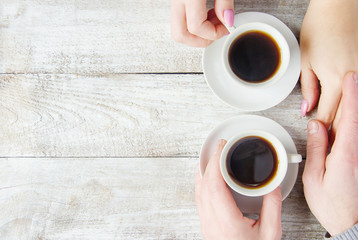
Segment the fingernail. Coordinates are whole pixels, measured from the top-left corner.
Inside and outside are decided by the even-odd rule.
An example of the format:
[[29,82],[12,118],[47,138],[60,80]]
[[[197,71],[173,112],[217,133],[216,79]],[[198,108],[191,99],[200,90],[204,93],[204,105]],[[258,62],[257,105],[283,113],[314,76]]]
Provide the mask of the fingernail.
[[308,133],[310,134],[314,134],[318,132],[318,125],[316,121],[310,121],[308,125]]
[[353,79],[356,84],[358,84],[358,75],[355,71],[353,74]]
[[301,106],[301,111],[302,117],[305,117],[307,112],[308,107],[308,103],[307,100],[303,100]]
[[223,139],[221,139],[217,141],[217,143],[214,153],[215,155],[223,144],[224,140],[223,142]]
[[223,147],[225,144],[225,140],[224,139],[220,139],[219,142],[220,147]]
[[217,153],[220,147],[220,140],[218,140],[218,141],[215,148],[214,153],[215,155]]
[[227,27],[232,27],[234,23],[234,14],[233,10],[229,9],[228,9],[224,11],[224,17],[225,23],[229,26]]

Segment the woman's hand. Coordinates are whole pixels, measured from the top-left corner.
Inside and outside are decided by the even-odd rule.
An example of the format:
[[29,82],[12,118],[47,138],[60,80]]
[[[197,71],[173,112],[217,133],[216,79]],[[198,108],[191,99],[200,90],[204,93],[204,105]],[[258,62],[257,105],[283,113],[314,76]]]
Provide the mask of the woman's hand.
[[[357,70],[358,66],[358,1],[354,0],[311,0],[310,4],[303,22],[301,31],[300,40],[302,59],[302,66],[301,81],[303,98],[302,111],[303,116],[314,108],[320,96],[317,115],[317,119],[324,123],[327,130],[335,117],[340,118],[336,114],[341,98],[342,84],[342,80],[346,72]],[[321,88],[319,87],[320,82]]]
[[174,40],[195,47],[206,47],[215,40],[217,40],[229,32],[222,23],[226,23],[229,27],[233,26],[234,20],[234,4],[233,0],[215,0],[215,8],[207,12],[206,0],[171,0],[171,29]]

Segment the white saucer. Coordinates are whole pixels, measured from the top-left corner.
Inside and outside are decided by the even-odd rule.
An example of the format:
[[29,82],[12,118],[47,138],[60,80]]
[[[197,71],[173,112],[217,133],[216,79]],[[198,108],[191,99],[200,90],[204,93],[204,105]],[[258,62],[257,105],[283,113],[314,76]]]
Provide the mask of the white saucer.
[[259,111],[267,109],[276,105],[285,99],[291,92],[295,86],[299,78],[300,72],[300,51],[298,43],[294,35],[286,25],[274,16],[268,14],[256,12],[247,12],[235,15],[234,26],[238,27],[239,25],[251,22],[260,22],[268,24],[277,29],[286,39],[290,49],[290,61],[286,72],[281,80],[272,85],[265,88],[264,91],[262,89],[248,88],[244,88],[229,78],[228,73],[225,73],[221,59],[221,54],[222,48],[227,36],[224,37],[214,42],[204,50],[203,61],[203,67],[204,75],[208,84],[215,95],[224,102],[243,111]]
[[[296,147],[292,139],[286,130],[276,122],[270,119],[264,117],[253,115],[241,115],[224,121],[211,131],[201,149],[199,161],[200,161],[200,171],[202,175],[204,173],[209,160],[215,148],[216,144],[219,139],[229,139],[237,133],[241,131],[245,131],[251,129],[264,130],[274,135],[282,142],[288,153],[297,153]],[[231,190],[237,205],[242,212],[247,213],[258,213],[261,211],[262,197],[249,197],[241,195]],[[298,172],[299,164],[297,163],[290,163],[288,166],[287,173],[281,185],[281,191],[283,199],[284,199],[288,196],[295,184]]]

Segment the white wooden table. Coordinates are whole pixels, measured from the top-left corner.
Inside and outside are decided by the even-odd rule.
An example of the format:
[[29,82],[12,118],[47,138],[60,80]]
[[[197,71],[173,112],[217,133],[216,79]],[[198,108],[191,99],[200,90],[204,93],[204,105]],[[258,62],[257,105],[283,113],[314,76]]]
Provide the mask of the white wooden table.
[[[170,3],[166,0],[40,0],[0,0],[0,239],[34,239],[38,240],[69,239],[202,239],[194,198],[194,173],[201,146],[210,131],[223,120],[241,113],[223,103],[214,96],[205,82],[201,67],[202,49],[195,49],[173,42],[170,33]],[[283,230],[282,239],[321,239],[324,231],[310,212],[304,199],[301,178],[304,163],[302,163],[296,185],[288,198],[284,201],[282,214]],[[300,117],[301,93],[298,85],[286,100],[274,108],[254,114],[268,117],[283,125],[292,136],[300,153],[305,155],[306,125],[309,118]],[[297,37],[309,0],[242,0],[235,3],[237,12],[250,11],[261,11],[275,15],[288,25]]]

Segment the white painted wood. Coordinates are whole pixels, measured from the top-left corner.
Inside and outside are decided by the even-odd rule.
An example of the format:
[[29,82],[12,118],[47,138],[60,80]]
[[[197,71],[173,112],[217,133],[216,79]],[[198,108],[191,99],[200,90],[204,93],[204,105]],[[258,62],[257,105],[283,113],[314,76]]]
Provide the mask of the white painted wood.
[[[1,0],[0,5],[0,73],[62,73],[85,74],[129,73],[146,72],[156,73],[161,72],[202,72],[201,63],[202,50],[189,47],[173,42],[170,31],[170,5],[169,0],[115,0],[92,1],[70,0],[58,1],[52,0],[38,1],[16,0]],[[296,0],[292,1],[276,0],[237,0],[235,4],[237,13],[247,11],[262,11],[275,15],[287,24],[297,36],[309,0]],[[213,0],[211,0],[208,7],[213,6]]]
[[[57,239],[91,239],[95,240],[102,239],[183,239],[202,239],[194,198],[194,177],[197,158],[72,158],[68,159],[56,158],[26,158],[0,159],[0,233],[1,239]],[[321,239],[323,235],[323,230],[309,211],[302,194],[302,183],[300,178],[288,199],[284,201],[282,213],[283,223],[283,239]]]
[[[211,130],[223,120],[241,113],[217,99],[206,84],[203,75],[201,66],[202,49],[192,48],[173,42],[170,35],[170,2],[166,0],[105,0],[101,1],[65,0],[0,0],[0,239],[10,240],[105,239],[202,239],[194,198],[194,173],[201,145]],[[324,231],[309,211],[303,196],[301,176],[303,167],[302,163],[297,183],[290,195],[284,202],[282,214],[283,228],[283,239],[321,239]],[[236,13],[247,11],[261,11],[275,15],[289,26],[297,37],[309,0],[235,0]],[[301,89],[297,86],[292,94],[282,103],[271,109],[256,114],[271,118],[285,127],[292,136],[300,153],[305,155],[307,118],[300,118]],[[212,7],[215,0],[209,0],[208,5]]]
[[[198,156],[202,144],[211,130],[222,121],[242,113],[227,105],[213,95],[206,83],[203,74],[190,75],[162,74],[134,74],[110,75],[104,77],[68,75],[36,74],[38,75],[0,75],[0,136],[1,141],[0,150],[2,156],[10,157],[23,156],[51,156],[60,157],[83,156]],[[262,112],[253,113],[268,117],[280,123],[292,136],[300,153],[305,155],[306,131],[307,119],[300,116],[300,108],[301,96],[300,89],[296,88],[292,94],[283,102],[276,107]]]
[[200,239],[200,227],[194,201],[194,172],[196,159],[154,159],[150,158],[134,159],[68,159],[53,158],[49,159],[1,159],[0,164],[0,233],[1,239],[127,239]]

